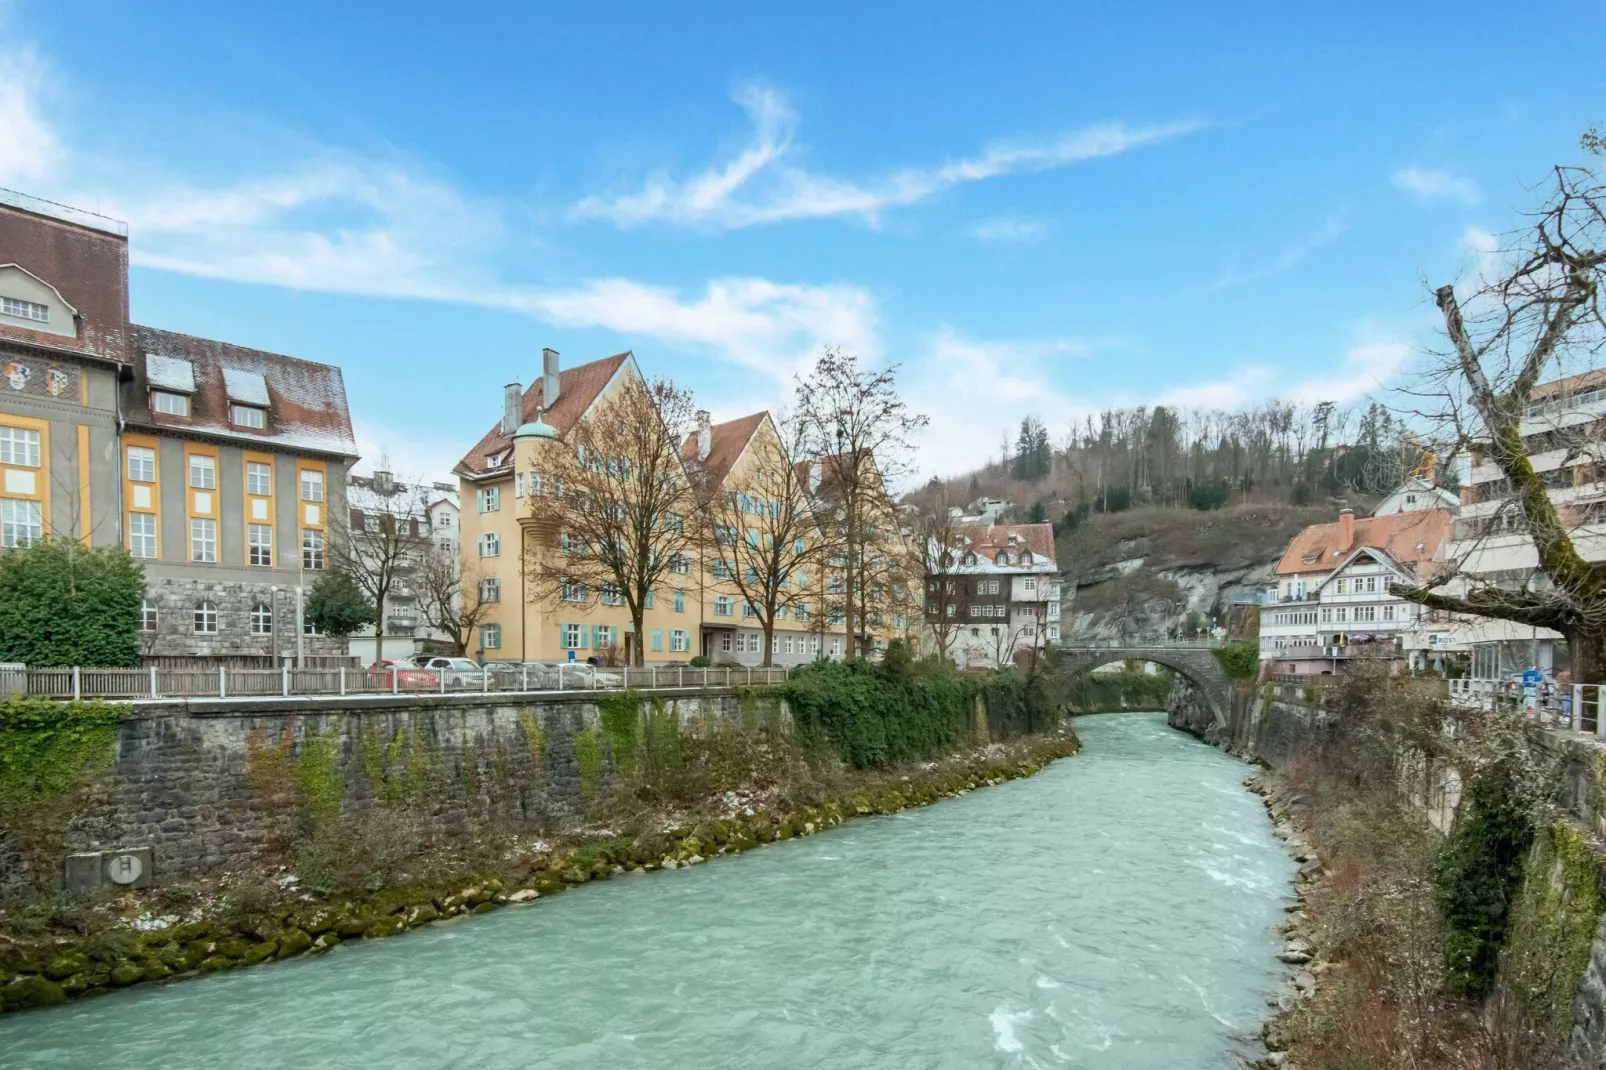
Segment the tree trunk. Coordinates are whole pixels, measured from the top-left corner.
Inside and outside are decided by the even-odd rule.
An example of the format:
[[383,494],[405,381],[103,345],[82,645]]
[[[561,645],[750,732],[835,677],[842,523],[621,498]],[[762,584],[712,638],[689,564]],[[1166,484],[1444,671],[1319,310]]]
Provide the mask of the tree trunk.
[[1571,679],[1573,683],[1599,684],[1605,682],[1606,666],[1606,633],[1593,631],[1583,627],[1566,632],[1569,654]]
[[383,660],[383,653],[384,621],[383,612],[385,599],[382,593],[376,600],[376,619],[375,623],[376,633],[376,653],[375,662],[377,663]]
[[640,607],[632,610],[632,621],[635,639],[631,646],[629,661],[632,667],[643,668],[645,664],[645,633],[643,629],[644,617],[644,612]]
[[763,641],[764,645],[762,667],[767,668],[773,667],[773,653],[774,643],[773,638],[774,620],[773,613],[764,624]]

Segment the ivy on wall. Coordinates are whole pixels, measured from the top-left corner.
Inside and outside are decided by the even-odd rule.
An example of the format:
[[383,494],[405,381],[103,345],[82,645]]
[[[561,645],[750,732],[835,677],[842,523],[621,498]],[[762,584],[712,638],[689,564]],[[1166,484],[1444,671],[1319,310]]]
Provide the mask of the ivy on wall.
[[1226,675],[1232,679],[1242,679],[1254,676],[1259,672],[1259,651],[1257,642],[1239,641],[1220,645],[1211,649],[1212,654]]

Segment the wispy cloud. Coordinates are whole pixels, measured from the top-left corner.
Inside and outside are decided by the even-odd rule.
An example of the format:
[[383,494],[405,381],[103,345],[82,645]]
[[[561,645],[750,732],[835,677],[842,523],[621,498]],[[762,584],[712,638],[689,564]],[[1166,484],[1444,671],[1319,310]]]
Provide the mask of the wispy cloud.
[[734,95],[752,123],[752,139],[732,158],[680,181],[663,174],[650,177],[639,191],[611,196],[592,195],[572,207],[571,218],[607,220],[624,229],[655,221],[724,230],[794,220],[848,216],[875,226],[886,210],[914,205],[953,187],[1016,173],[1047,170],[1116,154],[1192,132],[1201,125],[1191,120],[1133,127],[1117,122],[1102,123],[1048,137],[995,142],[976,155],[934,166],[904,168],[872,180],[854,181],[811,172],[796,162],[798,117],[783,94],[772,88],[748,84]]
[[1393,185],[1423,201],[1440,200],[1450,200],[1469,206],[1476,206],[1481,200],[1481,190],[1473,179],[1456,175],[1446,170],[1431,170],[1411,166],[1394,171],[1390,176]]
[[1061,436],[1104,408],[1160,404],[1185,408],[1236,409],[1276,397],[1305,405],[1328,399],[1344,405],[1386,389],[1403,371],[1414,350],[1403,339],[1368,339],[1351,346],[1334,367],[1309,375],[1290,374],[1289,365],[1243,364],[1223,377],[1152,391],[1133,390],[1071,394],[1057,384],[1065,378],[1055,374],[1056,358],[1114,348],[1117,343],[1068,340],[978,340],[946,327],[933,336],[922,356],[910,366],[908,390],[911,406],[932,419],[918,442],[921,475],[951,475],[975,467],[979,456],[990,455],[1002,436],[1011,435],[1027,414],[1042,419],[1053,435]]
[[1312,254],[1334,241],[1349,229],[1348,221],[1336,216],[1329,216],[1318,230],[1280,251],[1269,261],[1258,266],[1242,269],[1229,268],[1216,280],[1208,286],[1207,290],[1221,290],[1260,281],[1295,268]]
[[58,167],[63,156],[63,150],[54,132],[39,113],[40,101],[47,84],[45,68],[32,51],[23,49],[0,52],[0,132],[0,182],[16,184],[39,181],[47,177]]
[[982,221],[973,227],[971,233],[977,240],[986,243],[1008,243],[1029,244],[1039,242],[1048,234],[1048,224],[1043,221],[1003,217]]

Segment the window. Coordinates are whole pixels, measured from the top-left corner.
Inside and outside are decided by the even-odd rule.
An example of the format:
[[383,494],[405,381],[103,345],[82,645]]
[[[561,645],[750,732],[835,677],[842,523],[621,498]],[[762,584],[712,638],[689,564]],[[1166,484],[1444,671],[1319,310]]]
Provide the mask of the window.
[[750,601],[744,601],[742,604],[742,614],[743,618],[756,618],[758,614],[755,605]]
[[40,457],[40,432],[36,430],[28,430],[20,428],[0,426],[0,464],[28,467],[39,467],[41,462]]
[[216,530],[217,521],[208,519],[191,518],[191,559],[195,562],[213,563],[217,561]]
[[808,576],[806,572],[798,572],[796,581],[798,589],[801,590],[806,589],[808,585]]
[[370,533],[378,533],[380,530],[380,519],[377,515],[371,514],[364,514],[364,530]]
[[562,600],[583,603],[589,601],[589,593],[586,583],[564,580],[560,585],[560,596]]
[[1035,594],[1037,590],[1037,578],[1033,576],[1028,576],[1023,578],[1022,585],[1023,592],[1029,594]]
[[320,502],[324,500],[324,473],[316,470],[303,469],[300,473],[300,496],[303,501],[314,502]]
[[500,487],[488,487],[478,490],[478,500],[479,512],[483,513],[500,510]]
[[748,544],[752,547],[756,548],[760,545],[759,534],[758,530],[754,528],[748,528],[746,531],[746,537]]
[[1395,619],[1395,607],[1392,603],[1382,606],[1382,618],[1386,621],[1391,621]]
[[1348,618],[1347,607],[1340,606],[1335,608],[1334,620],[1338,623],[1342,623],[1346,622]]
[[253,429],[265,429],[265,410],[254,406],[234,405],[232,409],[232,418],[235,425]]
[[802,556],[805,551],[805,544],[803,539],[796,539],[793,545],[794,556]]
[[193,629],[196,634],[217,634],[219,630],[219,618],[216,604],[210,601],[203,601],[196,603],[193,613]]
[[546,492],[546,480],[543,473],[535,472],[530,472],[527,476],[527,492],[531,495],[544,495]]
[[654,628],[651,632],[651,644],[650,649],[655,652],[662,652],[664,648],[663,645],[663,630],[660,628]]
[[690,640],[689,631],[676,629],[670,632],[670,651],[675,652],[688,652],[690,648]]
[[496,649],[501,647],[501,625],[494,622],[480,625],[480,646],[485,649]]
[[150,598],[142,599],[140,614],[139,630],[143,632],[156,632],[158,625],[158,613],[156,605]]
[[717,595],[713,602],[713,616],[732,616],[734,612],[734,597],[726,595]]
[[248,462],[246,466],[247,486],[247,493],[256,496],[267,496],[271,494],[272,469],[269,464],[256,462]]
[[153,513],[129,513],[129,552],[135,558],[153,559],[157,557],[157,518]]
[[495,532],[489,532],[481,535],[479,543],[479,557],[494,557],[499,556],[500,548],[500,534]]
[[684,533],[684,517],[676,513],[666,513],[663,518],[662,524],[663,530],[669,532],[680,533]]
[[492,579],[482,579],[479,584],[479,594],[480,602],[500,602],[500,579],[490,578]]
[[721,635],[721,650],[728,652],[732,650],[732,633],[726,632]]
[[1366,590],[1367,593],[1375,593],[1377,588],[1377,578],[1374,576],[1370,576],[1365,578]]
[[646,610],[651,610],[655,608],[655,589],[650,589],[646,591],[643,605]]
[[26,546],[43,539],[41,502],[15,499],[0,499],[0,547],[13,547]]
[[678,574],[689,574],[689,559],[685,554],[679,553],[675,553],[670,556],[669,563],[669,568],[670,572]]
[[10,297],[0,297],[0,312],[10,316],[41,322],[48,322],[48,305]]
[[673,594],[673,608],[674,612],[681,613],[685,612],[685,593],[681,590],[676,590]]
[[563,624],[562,629],[562,648],[567,649],[578,649],[582,646],[584,635],[584,626],[579,624]]
[[1346,593],[1347,580],[1343,578],[1336,579],[1335,593],[1341,595]]
[[801,603],[794,606],[795,619],[800,622],[806,622],[809,618],[809,606],[805,603]]
[[163,391],[151,391],[151,397],[152,407],[156,413],[185,417],[189,416],[189,397],[185,395]]
[[325,548],[323,532],[315,529],[304,529],[302,533],[302,568],[308,570],[320,570],[324,568]]
[[1331,623],[1332,619],[1332,611],[1330,607],[1323,607],[1321,610],[1321,623]]
[[622,606],[625,602],[624,597],[619,587],[612,583],[603,583],[600,589],[599,601],[602,605],[615,606]]
[[272,527],[266,524],[249,524],[248,529],[248,563],[257,566],[271,566],[273,562],[272,541]]
[[[153,448],[130,446],[126,450],[127,470],[127,477],[130,481],[150,483],[155,482],[155,452]],[[3,443],[4,429],[0,429],[0,443]],[[3,445],[0,445],[0,453],[3,453]]]
[[257,603],[251,607],[249,618],[250,622],[250,634],[258,636],[264,636],[271,635],[273,631],[273,614],[271,606],[265,603]]
[[1370,622],[1375,620],[1375,606],[1368,605],[1355,607],[1354,618],[1356,622]]
[[734,572],[732,566],[729,562],[722,559],[717,559],[712,563],[711,570],[712,574],[715,579],[734,579]]
[[317,628],[317,626],[309,620],[303,621],[303,635],[308,636],[321,636],[326,633]]
[[216,460],[213,456],[192,453],[189,457],[189,486],[196,489],[216,489]]
[[485,460],[488,468],[495,468],[500,467],[507,456],[507,451],[504,451],[486,455]]

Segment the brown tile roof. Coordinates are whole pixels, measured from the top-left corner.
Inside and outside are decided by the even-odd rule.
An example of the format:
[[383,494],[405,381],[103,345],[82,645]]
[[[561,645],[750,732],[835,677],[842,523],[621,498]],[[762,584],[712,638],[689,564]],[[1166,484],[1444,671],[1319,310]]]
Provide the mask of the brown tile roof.
[[[555,405],[542,413],[543,420],[563,435],[568,433],[583,413],[608,384],[618,370],[633,354],[627,352],[561,370],[559,396]],[[484,474],[489,468],[485,461],[486,456],[507,450],[512,444],[511,436],[502,431],[500,418],[474,447],[453,468],[454,473],[470,478]],[[537,409],[544,409],[544,379],[539,376],[522,395],[521,422],[533,421]]]
[[1341,523],[1335,522],[1309,526],[1291,541],[1276,570],[1281,575],[1329,571],[1344,561],[1350,550],[1367,545],[1383,550],[1406,568],[1418,568],[1435,559],[1450,530],[1451,514],[1446,508],[1355,519],[1353,536],[1346,545],[1341,536]]
[[[9,323],[0,324],[0,339],[50,347],[119,362],[129,361],[128,335],[128,248],[126,236],[59,217],[73,211],[0,190],[0,264],[15,264],[54,287],[79,314],[78,337],[69,337]],[[80,212],[85,219],[101,219]]]
[[[1023,524],[964,525],[954,528],[956,536],[970,541],[965,548],[991,561],[1001,550],[1010,550],[1012,555],[1023,547],[1031,551],[1036,558],[1056,565],[1052,524],[1045,523]],[[1010,543],[1011,535],[1018,536],[1019,543]]]
[[[721,486],[753,435],[769,416],[766,410],[733,420],[711,426],[711,447],[709,457],[702,465],[710,486]],[[686,437],[681,449],[682,461],[696,462],[698,443],[698,437],[695,431]]]
[[[357,453],[341,370],[337,367],[133,324],[129,328],[133,377],[122,385],[124,411],[131,426],[224,439],[246,446],[319,453],[354,458]],[[192,365],[195,389],[188,418],[153,413],[150,408],[147,356],[187,359]],[[259,374],[268,391],[267,427],[261,431],[239,428],[231,423],[225,370]]]

